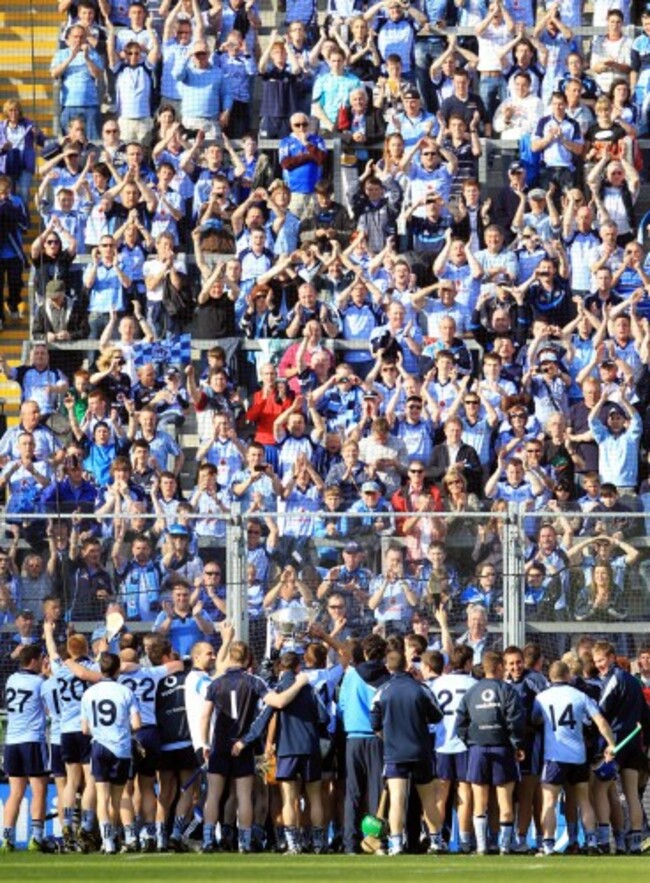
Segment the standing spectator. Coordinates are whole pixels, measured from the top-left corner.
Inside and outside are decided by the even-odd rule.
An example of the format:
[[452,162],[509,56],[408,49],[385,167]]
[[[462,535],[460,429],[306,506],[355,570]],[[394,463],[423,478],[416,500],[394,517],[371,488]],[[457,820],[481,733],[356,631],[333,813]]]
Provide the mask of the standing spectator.
[[260,136],[268,138],[284,138],[290,133],[290,117],[299,109],[298,90],[301,69],[298,58],[289,41],[284,41],[278,37],[277,31],[273,31],[269,44],[260,58],[258,68],[262,81],[262,95],[260,111]]
[[2,329],[4,316],[4,290],[6,278],[9,311],[12,318],[18,318],[18,310],[22,287],[22,275],[25,264],[22,246],[22,235],[27,229],[27,217],[25,208],[20,197],[11,195],[11,180],[3,174],[0,178],[0,330]]
[[327,57],[328,72],[318,77],[314,85],[312,100],[312,115],[320,121],[322,127],[329,132],[334,131],[340,110],[349,105],[350,95],[354,89],[363,88],[363,84],[356,76],[345,72],[345,58],[342,50],[337,47],[332,49]]
[[600,397],[591,410],[588,420],[590,430],[599,447],[599,470],[601,480],[615,485],[621,493],[628,492],[633,494],[637,491],[639,448],[642,430],[642,419],[625,397],[620,396],[620,402],[615,403],[611,402],[607,410],[606,424],[601,423],[601,410],[611,392],[605,386]]
[[104,63],[96,50],[90,47],[86,30],[82,25],[73,25],[68,29],[65,40],[67,45],[65,49],[60,49],[56,52],[51,65],[51,72],[53,79],[61,80],[61,126],[65,130],[72,118],[80,116],[85,120],[87,137],[93,141],[100,141],[101,120],[99,102],[99,82],[104,70]]
[[[89,294],[89,325],[91,338],[98,341],[109,322],[113,311],[122,312],[126,309],[126,292],[130,287],[131,281],[123,271],[117,252],[114,237],[105,234],[101,239],[98,249],[93,249],[92,260],[84,274],[84,282]],[[94,361],[95,352],[89,354],[89,362]]]
[[6,119],[0,122],[0,169],[11,178],[14,192],[22,199],[25,211],[29,211],[31,180],[36,169],[37,147],[43,145],[45,140],[42,132],[35,122],[24,116],[21,102],[16,99],[7,99],[2,109]]
[[632,39],[623,34],[624,15],[618,8],[612,8],[607,15],[607,32],[595,37],[592,43],[591,55],[589,67],[595,75],[596,83],[602,92],[607,93],[615,79],[622,76],[628,79],[632,68],[631,63]]
[[219,137],[223,128],[228,124],[233,101],[230,83],[215,62],[211,59],[207,43],[203,40],[197,40],[189,53],[178,58],[173,73],[178,82],[182,98],[182,122],[186,129],[202,130],[206,137],[214,139]]
[[309,117],[301,113],[294,113],[290,120],[292,134],[282,139],[279,150],[279,161],[283,171],[283,178],[291,193],[290,210],[301,219],[312,200],[315,188],[322,175],[322,168],[327,158],[326,144],[320,136],[309,133]]
[[583,153],[583,138],[579,125],[567,115],[567,101],[562,93],[554,92],[551,101],[551,114],[541,118],[531,143],[532,151],[541,154],[542,168],[540,175],[540,182],[546,189],[552,180],[560,191],[575,184],[576,161]]
[[145,145],[149,145],[153,127],[153,69],[160,57],[160,49],[157,36],[150,23],[147,30],[150,37],[151,48],[147,52],[134,36],[124,46],[123,51],[118,54],[115,30],[109,26],[108,51],[108,58],[111,69],[115,76],[116,102],[116,110],[119,117],[122,136],[126,141],[136,141]]

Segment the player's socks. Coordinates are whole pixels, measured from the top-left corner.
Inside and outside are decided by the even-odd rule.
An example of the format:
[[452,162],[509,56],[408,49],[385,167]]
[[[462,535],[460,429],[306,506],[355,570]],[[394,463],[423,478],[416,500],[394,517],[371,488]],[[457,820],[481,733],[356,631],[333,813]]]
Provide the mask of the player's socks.
[[239,850],[245,852],[250,852],[251,850],[252,832],[250,828],[244,828],[240,827],[238,832],[238,836]]
[[488,821],[486,815],[481,815],[477,816],[474,816],[474,827],[476,838],[477,852],[485,854],[487,851],[487,831]]
[[258,844],[263,845],[266,839],[266,832],[264,826],[254,823],[252,827],[252,837],[254,841]]
[[313,826],[311,830],[311,842],[315,850],[322,851],[326,845],[325,829],[321,826]]
[[577,842],[578,836],[578,822],[569,822],[567,825],[568,841],[570,845]]
[[637,853],[641,853],[642,839],[643,839],[641,830],[632,830],[629,834],[629,846],[630,852]]
[[112,852],[115,848],[113,838],[113,826],[109,821],[101,824],[100,827],[103,847],[105,852]]
[[396,834],[394,835],[390,835],[388,839],[389,849],[389,853],[399,853],[403,851],[403,834]]
[[3,828],[3,843],[8,844],[15,845],[15,837],[16,831],[15,826],[7,826]]
[[460,831],[459,834],[459,841],[461,852],[470,852],[472,847],[472,832]]
[[127,844],[135,843],[137,840],[137,826],[134,824],[126,824],[124,827],[124,837]]
[[599,823],[598,828],[597,834],[598,846],[609,846],[610,840],[610,827],[608,823]]
[[[592,847],[597,847],[598,843],[596,831],[592,830],[589,831],[585,830],[585,839],[587,847],[594,848]],[[575,840],[569,842],[577,842],[577,835]]]
[[299,831],[297,827],[293,826],[286,826],[284,828],[287,844],[289,850],[294,851],[298,850],[299,846]]
[[32,819],[32,839],[39,843],[43,841],[45,823],[44,820],[36,820]]
[[214,842],[215,836],[215,831],[216,825],[207,823],[204,823],[203,830],[203,838],[202,842],[204,847],[212,846]]
[[91,810],[82,810],[81,819],[81,829],[86,832],[91,833],[94,829],[95,822],[96,816],[95,812]]
[[156,822],[155,825],[156,838],[157,848],[165,848],[167,845],[167,835],[166,824],[163,822]]
[[64,826],[68,827],[72,830],[74,823],[75,807],[64,807]]
[[513,829],[513,822],[504,823],[506,822],[500,822],[499,835],[499,849],[502,851],[510,851],[512,845]]
[[172,838],[181,840],[182,836],[185,825],[185,821],[184,816],[175,816],[174,818],[172,834]]
[[555,843],[555,838],[543,838],[542,850],[545,855],[552,855],[554,851]]
[[625,831],[619,830],[614,830],[613,832],[614,840],[617,852],[623,853],[626,852],[626,836]]

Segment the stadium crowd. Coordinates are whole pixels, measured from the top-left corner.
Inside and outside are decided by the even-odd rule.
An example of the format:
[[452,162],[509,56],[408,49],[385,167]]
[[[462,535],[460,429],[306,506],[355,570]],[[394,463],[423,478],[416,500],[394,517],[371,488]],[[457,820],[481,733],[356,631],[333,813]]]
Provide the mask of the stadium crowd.
[[[640,540],[650,506],[650,261],[647,215],[637,211],[648,162],[638,140],[649,133],[650,12],[619,0],[592,0],[594,35],[583,36],[584,3],[514,1],[329,2],[325,18],[311,0],[287,0],[284,26],[263,37],[260,4],[247,0],[114,3],[60,0],[64,24],[50,71],[59,84],[60,138],[48,140],[15,99],[6,103],[0,129],[0,226],[0,318],[17,319],[27,244],[32,263],[31,350],[26,365],[0,367],[21,389],[20,422],[0,437],[8,546],[0,552],[0,662],[11,746],[42,742],[41,690],[54,723],[61,703],[62,759],[53,771],[60,790],[65,849],[92,848],[98,812],[105,852],[116,850],[110,806],[121,792],[125,758],[130,722],[153,739],[134,760],[139,790],[122,818],[124,850],[166,848],[168,814],[178,796],[169,843],[179,850],[197,797],[195,769],[208,762],[202,844],[211,851],[217,822],[223,847],[232,844],[235,817],[244,852],[270,841],[297,852],[301,825],[318,852],[337,844],[357,852],[361,805],[376,810],[381,790],[381,729],[391,802],[389,851],[400,852],[407,778],[417,787],[433,852],[446,848],[445,807],[461,801],[460,849],[487,851],[494,822],[488,785],[496,786],[501,850],[524,849],[542,773],[543,815],[535,818],[542,851],[552,852],[554,806],[566,778],[570,845],[576,844],[579,805],[588,851],[606,851],[612,821],[618,850],[640,851],[644,823],[638,793],[647,769],[640,735],[618,760],[629,819],[624,820],[611,779],[586,789],[581,721],[590,716],[610,750],[643,716],[642,688],[614,662],[615,653],[636,659],[644,687],[650,677],[646,642],[624,632],[624,622],[648,618],[647,564]],[[562,630],[527,650],[498,655],[504,586],[503,514],[510,502],[521,505],[525,621],[571,623],[592,634],[581,645]],[[280,694],[244,672],[254,661],[225,625],[232,585],[225,545],[228,513],[239,503],[246,530],[247,614],[254,657]],[[501,742],[479,741],[472,708],[440,694],[435,681],[469,674],[479,664],[500,710]],[[43,800],[43,759],[38,750],[5,752],[5,771],[18,791],[29,777]],[[369,702],[388,675],[402,688],[380,690],[359,734],[346,716],[345,679]],[[417,762],[400,754],[389,734],[403,701],[413,712]],[[533,728],[549,720],[577,736],[557,757],[543,757]],[[281,794],[253,779],[253,757],[276,743]],[[138,704],[110,686],[120,667],[105,647],[105,615],[124,618],[123,632],[109,643]],[[312,642],[283,643],[282,616],[307,610]],[[546,675],[564,690],[571,678],[588,698],[546,707]],[[479,163],[497,169],[486,139],[500,136],[505,181],[480,180]],[[165,739],[160,716],[176,690],[190,703]],[[506,751],[502,780],[483,782],[491,746]],[[469,745],[468,766],[438,767],[441,754],[462,754]],[[314,745],[331,735],[325,781]],[[345,813],[324,814],[338,792],[346,794]],[[80,830],[72,832],[77,790],[82,789]],[[237,713],[227,706],[228,689],[242,690]],[[303,778],[309,811],[295,815]],[[20,679],[40,685],[23,703]],[[187,343],[200,346],[205,362],[191,362]],[[433,770],[427,722],[437,727]],[[26,244],[27,225],[38,216],[39,234]],[[260,832],[280,812],[283,830]],[[73,622],[97,623],[84,639]],[[209,739],[210,713],[217,710],[214,742]],[[5,821],[4,845],[12,847],[12,825]],[[189,426],[199,449],[187,456]],[[303,654],[310,681],[296,676]],[[81,697],[98,687],[96,708]],[[409,849],[421,842],[410,821]],[[253,723],[258,700],[270,708]],[[434,620],[443,637],[430,645]],[[35,846],[49,843],[34,826]]]

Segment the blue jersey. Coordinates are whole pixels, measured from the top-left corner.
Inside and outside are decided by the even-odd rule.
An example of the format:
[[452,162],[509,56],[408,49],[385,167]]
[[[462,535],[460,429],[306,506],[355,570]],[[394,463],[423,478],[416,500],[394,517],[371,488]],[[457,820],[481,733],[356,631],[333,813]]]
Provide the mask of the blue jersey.
[[92,735],[93,742],[101,744],[119,758],[131,758],[131,716],[139,711],[137,699],[129,687],[112,680],[106,679],[91,686],[85,693],[81,702],[81,719],[89,725]]
[[167,676],[168,672],[165,664],[148,668],[144,668],[119,674],[118,683],[125,685],[134,693],[138,701],[142,725],[147,726],[156,725],[156,714],[155,710],[156,690],[159,681]]
[[5,701],[8,714],[7,719],[6,744],[11,745],[32,742],[45,742],[45,728],[46,718],[41,693],[44,681],[41,675],[25,669],[21,669],[10,676],[7,681],[5,689]]
[[538,694],[534,701],[533,712],[534,723],[544,723],[544,760],[583,765],[586,761],[586,751],[583,733],[583,725],[600,713],[596,702],[584,693],[566,683],[557,683]]
[[50,745],[60,745],[61,739],[61,706],[57,681],[56,677],[51,677],[43,683],[41,694],[45,709],[46,714],[50,722]]
[[[58,658],[52,660],[52,672],[56,676],[61,712],[61,733],[78,733],[81,729],[81,701],[86,690],[91,685],[78,677]],[[78,659],[77,663],[91,670],[98,670],[97,666],[88,659]]]

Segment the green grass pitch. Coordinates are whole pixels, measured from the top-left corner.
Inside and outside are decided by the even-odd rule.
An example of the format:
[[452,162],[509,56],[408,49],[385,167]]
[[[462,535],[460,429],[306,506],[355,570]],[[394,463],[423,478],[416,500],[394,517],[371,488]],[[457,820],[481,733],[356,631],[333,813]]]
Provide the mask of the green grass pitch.
[[97,855],[45,855],[18,852],[0,857],[0,880],[7,883],[30,881],[83,881],[87,883],[198,883],[202,881],[244,883],[320,883],[334,880],[347,883],[400,883],[407,880],[439,878],[462,879],[463,883],[520,883],[528,877],[528,883],[585,883],[620,883],[627,880],[637,883],[648,878],[650,858],[608,857],[597,858],[569,857],[537,858],[533,856],[455,857],[405,856],[396,858],[356,856],[298,856],[264,855],[243,856],[223,854],[204,856],[199,854],[131,855],[108,857]]

